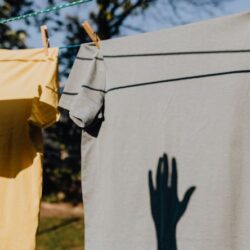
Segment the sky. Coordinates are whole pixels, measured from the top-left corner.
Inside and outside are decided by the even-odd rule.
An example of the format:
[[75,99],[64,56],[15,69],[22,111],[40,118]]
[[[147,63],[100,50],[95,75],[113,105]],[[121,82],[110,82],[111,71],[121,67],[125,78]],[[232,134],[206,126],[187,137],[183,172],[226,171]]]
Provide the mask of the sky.
[[247,10],[249,10],[250,8],[250,1],[248,0],[236,0],[229,3],[228,3],[227,7],[228,11],[233,13],[234,12],[242,11]]
[[[174,19],[168,14],[173,12],[164,5],[164,0],[156,0],[156,6],[149,8],[144,14],[137,17],[128,18],[125,23],[126,25],[136,27],[146,32],[148,32],[163,29],[170,27],[177,26],[182,24],[179,20],[171,23],[167,20]],[[184,23],[198,22],[198,21],[220,16],[230,15],[238,12],[250,10],[250,0],[226,0],[224,4],[221,7],[221,9],[212,9],[213,15],[209,12],[197,9],[192,9],[192,8],[188,11],[189,15],[184,12],[181,13],[182,21]],[[63,15],[72,14],[76,13],[81,14],[83,21],[88,18],[88,13],[96,8],[94,1],[88,3],[60,10]],[[41,37],[37,30],[32,29],[29,33],[31,34],[27,41],[28,47],[34,48],[42,46]],[[57,46],[64,46],[63,42],[64,34],[50,34],[50,43],[52,47]],[[121,36],[132,35],[138,33],[140,32],[132,30],[125,27],[121,31]],[[24,21],[10,23],[15,28],[23,27]]]
[[[220,8],[216,9],[212,8],[208,11],[204,11],[201,7],[200,9],[194,8],[189,9],[190,14],[184,13],[186,12],[181,12],[181,16],[183,19],[183,23],[190,23],[208,19],[210,18],[228,15],[233,14],[238,12],[250,10],[250,0],[226,0]],[[140,17],[134,20],[130,18],[128,22],[131,24],[131,22],[137,23],[140,27],[147,27],[147,31],[153,31],[170,27],[181,25],[182,23],[178,21],[171,23],[167,20],[171,20],[171,16],[166,13],[172,13],[171,9],[167,8],[161,3],[165,1],[163,0],[158,1],[158,6],[149,9],[146,13],[145,18]],[[138,32],[134,32],[127,30],[128,35],[132,34]],[[165,10],[159,13],[160,8]],[[180,9],[183,6],[179,6]],[[127,35],[126,33],[121,35]]]

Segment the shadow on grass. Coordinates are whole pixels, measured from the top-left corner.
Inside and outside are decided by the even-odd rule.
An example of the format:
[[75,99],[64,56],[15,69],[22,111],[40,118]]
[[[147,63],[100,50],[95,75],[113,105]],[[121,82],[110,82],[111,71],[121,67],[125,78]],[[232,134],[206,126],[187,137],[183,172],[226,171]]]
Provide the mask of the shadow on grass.
[[69,218],[71,219],[67,219],[61,223],[57,225],[55,225],[49,228],[44,229],[40,231],[39,230],[37,234],[38,236],[43,235],[47,233],[49,233],[62,228],[69,225],[73,224],[81,220],[81,218]]

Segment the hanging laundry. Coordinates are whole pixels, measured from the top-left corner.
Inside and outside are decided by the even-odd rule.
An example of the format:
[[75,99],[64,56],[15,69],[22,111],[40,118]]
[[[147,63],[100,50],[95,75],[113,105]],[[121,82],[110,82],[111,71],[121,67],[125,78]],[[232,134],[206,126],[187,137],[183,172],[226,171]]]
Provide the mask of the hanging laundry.
[[100,50],[91,44],[83,44],[80,49],[62,95],[59,105],[68,110],[73,121],[82,128],[82,185],[84,205],[86,250],[201,250],[248,250],[250,243],[249,233],[250,229],[250,150],[250,12],[240,13],[168,29],[123,38],[101,41]]
[[43,146],[41,128],[50,126],[59,119],[59,115],[57,110],[58,98],[57,68],[58,56],[58,48],[49,48],[47,57],[42,49],[12,50],[0,50],[0,249],[9,250],[35,250],[35,238],[38,222],[40,201],[42,193],[42,168]]

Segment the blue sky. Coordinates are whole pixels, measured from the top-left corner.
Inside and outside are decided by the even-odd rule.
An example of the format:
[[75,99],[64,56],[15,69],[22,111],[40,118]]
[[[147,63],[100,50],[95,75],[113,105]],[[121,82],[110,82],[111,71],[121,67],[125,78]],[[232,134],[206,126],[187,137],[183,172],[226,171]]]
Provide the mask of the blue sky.
[[[196,22],[207,19],[215,17],[223,16],[233,14],[238,12],[250,10],[250,0],[227,0],[217,9],[212,8],[208,11],[204,11],[201,7],[200,9],[190,7],[190,12],[181,12],[181,16],[183,19],[183,23],[187,23]],[[134,18],[134,20],[130,18],[128,21],[129,24],[136,24],[140,27],[147,27],[147,31],[152,31],[162,29],[179,25],[181,25],[181,22],[170,23],[169,20],[171,20],[171,15],[167,14],[172,12],[170,9],[163,5],[164,9],[163,13],[159,13],[160,8],[164,0],[158,1],[158,6],[149,9],[146,13],[145,18],[140,17],[138,18]],[[126,32],[129,34],[137,33],[127,30],[123,35],[127,35]],[[158,17],[158,19],[154,17]]]
[[230,2],[232,3],[228,3],[227,8],[229,12],[236,12],[244,10],[249,10],[250,8],[250,1],[248,0],[236,0],[234,1]]
[[[166,7],[168,6],[162,5],[165,7],[161,9],[161,5],[165,3],[164,0],[156,0],[158,5],[149,8],[144,15],[145,16],[140,15],[140,16],[127,19],[126,24],[141,28],[147,32],[153,31],[170,27],[176,26],[181,24],[180,22],[170,23],[171,15],[169,18],[169,14],[172,11]],[[210,13],[205,11],[191,8],[189,15],[184,13],[181,15],[185,23],[196,22],[210,18],[221,16],[228,15],[239,12],[244,11],[250,10],[250,0],[226,0],[220,9],[212,9],[213,15]],[[89,11],[96,9],[95,1],[89,3],[76,6],[61,10],[63,15],[71,14],[80,13],[83,21],[87,19]],[[41,47],[41,37],[37,30],[31,29],[29,33],[31,36],[27,39],[28,46],[34,48]],[[58,46],[63,46],[63,40],[64,34],[50,34],[51,47]],[[131,35],[139,33],[123,27],[121,34],[122,36]],[[12,23],[13,27],[19,27],[23,28],[24,21]],[[160,13],[160,9],[165,10]]]

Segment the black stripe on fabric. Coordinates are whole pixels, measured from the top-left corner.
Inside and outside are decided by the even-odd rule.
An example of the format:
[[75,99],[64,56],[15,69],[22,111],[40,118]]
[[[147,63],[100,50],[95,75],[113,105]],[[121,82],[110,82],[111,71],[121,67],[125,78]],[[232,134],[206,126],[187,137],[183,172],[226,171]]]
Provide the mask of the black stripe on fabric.
[[[99,91],[105,93],[106,93],[117,90],[122,89],[136,87],[150,85],[163,83],[179,81],[186,80],[203,78],[208,77],[212,77],[224,75],[237,74],[250,73],[250,70],[238,70],[236,71],[219,72],[217,73],[206,74],[191,76],[176,78],[161,80],[157,81],[153,81],[149,82],[139,83],[128,85],[117,87],[111,88],[105,91],[105,90],[93,88],[86,85],[85,85],[80,86],[94,91]],[[64,93],[62,94],[71,95],[76,95],[77,93],[62,92]]]
[[103,61],[105,59],[97,57],[93,58],[89,58],[81,57],[77,56],[76,59],[86,61],[90,61],[94,60],[94,59]]
[[89,86],[85,85],[80,86],[91,90],[100,92],[104,93],[108,92],[107,91],[100,89],[93,88]]
[[[106,93],[106,91],[105,90],[93,88],[86,85],[82,85],[81,87],[89,89],[93,91],[98,91],[99,92]],[[76,93],[72,92],[62,92],[62,94],[69,95],[76,95],[79,93],[74,92]]]
[[213,51],[185,51],[175,52],[157,53],[152,53],[134,54],[129,54],[111,55],[105,55],[102,57],[107,58],[116,58],[133,57],[138,57],[157,56],[166,56],[179,55],[183,55],[202,54],[214,54],[233,53],[246,53],[250,52],[250,50],[217,50]]
[[[104,60],[104,58],[118,58],[135,57],[139,57],[158,56],[166,56],[183,55],[202,54],[214,54],[233,53],[249,53],[250,51],[250,50],[217,50],[213,51],[187,51],[175,52],[157,53],[152,53],[134,54],[129,54],[111,55],[103,55],[103,58],[94,57],[96,58],[94,59],[100,60]],[[77,57],[76,58],[76,59],[83,60],[93,60],[93,58]]]
[[106,93],[110,92],[111,91],[117,90],[125,88],[129,88],[143,86],[157,84],[170,82],[186,80],[195,79],[201,78],[218,76],[222,75],[237,74],[246,73],[250,73],[250,70],[240,70],[236,71],[232,71],[215,73],[207,74],[192,76],[183,77],[170,79],[155,81],[143,83],[140,83],[129,85],[117,87],[112,88],[106,91]]
[[77,95],[79,93],[67,92],[62,92],[62,94],[69,95]]

